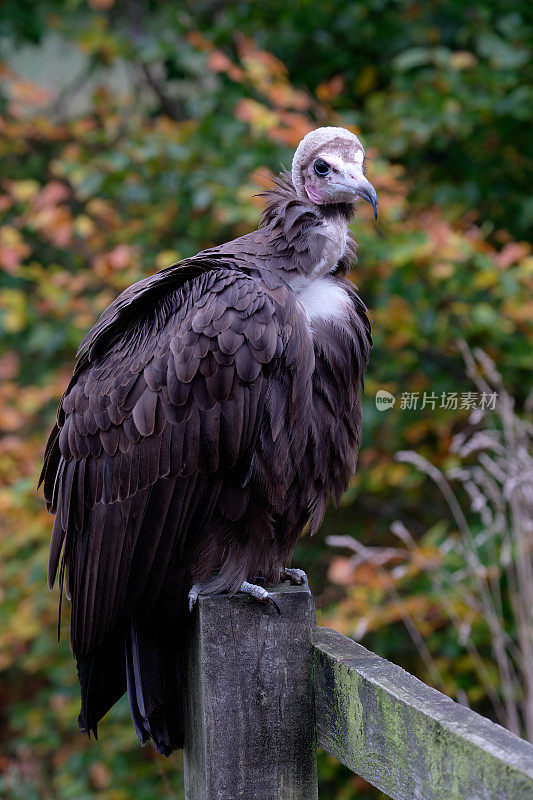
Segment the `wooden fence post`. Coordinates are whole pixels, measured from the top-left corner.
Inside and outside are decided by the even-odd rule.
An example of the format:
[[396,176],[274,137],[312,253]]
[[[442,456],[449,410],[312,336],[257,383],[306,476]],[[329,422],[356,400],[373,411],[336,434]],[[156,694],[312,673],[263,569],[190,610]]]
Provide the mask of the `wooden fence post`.
[[312,671],[312,632],[315,625],[314,599],[303,588],[284,585],[272,590],[281,609],[281,617],[274,609],[242,595],[200,598],[195,610],[187,663],[186,688],[188,721],[184,754],[186,800],[317,800],[316,747]]

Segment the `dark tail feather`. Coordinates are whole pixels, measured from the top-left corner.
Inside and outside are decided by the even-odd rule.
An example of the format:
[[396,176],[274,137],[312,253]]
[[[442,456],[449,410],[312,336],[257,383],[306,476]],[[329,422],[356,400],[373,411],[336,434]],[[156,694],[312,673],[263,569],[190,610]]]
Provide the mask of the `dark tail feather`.
[[178,628],[179,620],[162,618],[162,620],[132,621],[126,639],[126,667],[128,696],[133,723],[140,742],[144,744],[149,738],[153,739],[157,751],[168,757],[174,749],[183,747],[184,733],[182,695],[178,642],[180,638]]
[[81,731],[94,735],[97,739],[97,724],[126,691],[126,664],[123,631],[114,631],[112,636],[102,643],[90,656],[78,660],[77,664],[79,680],[81,687],[81,709],[78,722]]

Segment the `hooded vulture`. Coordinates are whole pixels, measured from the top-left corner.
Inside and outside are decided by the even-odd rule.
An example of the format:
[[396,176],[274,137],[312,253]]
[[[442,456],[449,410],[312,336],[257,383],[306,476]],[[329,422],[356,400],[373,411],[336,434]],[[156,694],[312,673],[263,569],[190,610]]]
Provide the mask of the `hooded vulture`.
[[245,591],[266,602],[272,599],[265,587],[286,578],[305,581],[302,571],[289,569],[293,549],[306,523],[313,534],[320,525],[330,494],[337,503],[356,468],[361,418],[360,394],[371,341],[368,311],[345,275],[355,259],[355,245],[348,228],[358,196],[370,202],[377,218],[377,194],[363,173],[365,152],[357,136],[340,127],[323,127],[308,134],[298,145],[291,168],[273,179],[259,229],[226,244],[210,248],[154,274],[125,290],[104,312],[82,343],[72,378],[62,398],[46,450],[42,475],[47,506],[55,516],[49,556],[49,586],[53,585],[57,573],[71,603],[70,637],[81,686],[80,729],[96,735],[98,722],[127,690],[135,730],[142,743],[151,737],[158,751],[166,755],[184,744],[180,667],[189,610],[199,594]]

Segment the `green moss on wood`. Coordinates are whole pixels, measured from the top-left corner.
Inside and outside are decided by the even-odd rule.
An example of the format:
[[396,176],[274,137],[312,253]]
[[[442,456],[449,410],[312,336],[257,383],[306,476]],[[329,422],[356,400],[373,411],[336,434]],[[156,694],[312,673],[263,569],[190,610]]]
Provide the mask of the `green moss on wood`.
[[350,768],[396,800],[531,800],[533,796],[533,746],[423,684],[405,671],[370,652],[335,631],[318,628],[315,638],[314,667],[318,741],[320,745]]

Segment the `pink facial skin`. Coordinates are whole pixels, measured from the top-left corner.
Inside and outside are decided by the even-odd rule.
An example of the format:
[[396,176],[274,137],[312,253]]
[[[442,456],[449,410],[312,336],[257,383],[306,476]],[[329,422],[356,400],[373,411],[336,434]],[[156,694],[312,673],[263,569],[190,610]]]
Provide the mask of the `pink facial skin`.
[[305,189],[308,196],[311,201],[317,204],[323,204],[327,202],[323,194],[319,191],[312,185],[311,181],[305,181]]
[[348,186],[342,184],[328,183],[322,180],[320,182],[320,189],[312,178],[305,179],[305,190],[310,200],[316,204],[323,204],[339,202],[353,202],[357,195],[355,190]]

